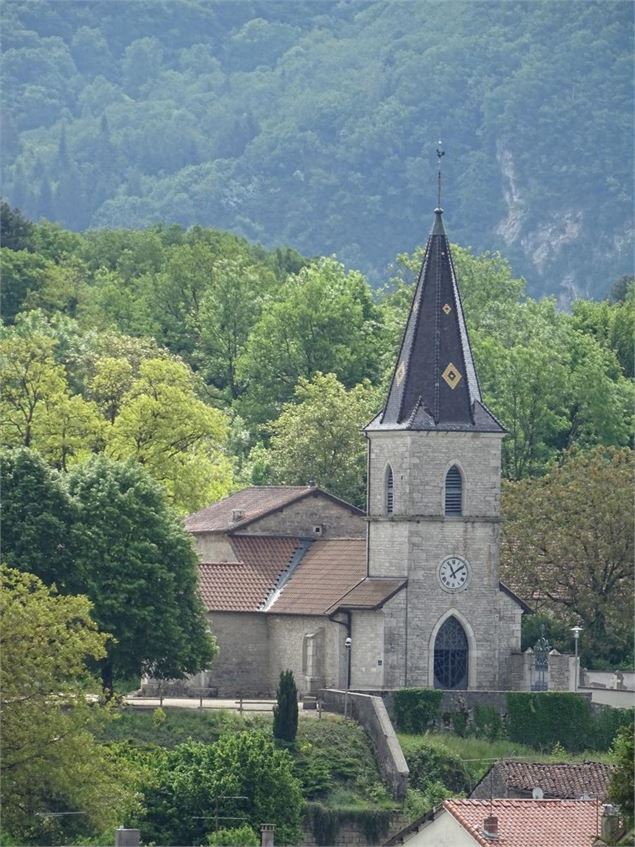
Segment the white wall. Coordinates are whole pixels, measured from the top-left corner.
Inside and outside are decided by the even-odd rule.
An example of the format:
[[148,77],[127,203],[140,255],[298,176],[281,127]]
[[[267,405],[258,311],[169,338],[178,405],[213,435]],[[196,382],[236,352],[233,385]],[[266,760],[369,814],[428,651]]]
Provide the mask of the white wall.
[[425,825],[418,833],[414,833],[406,838],[404,843],[410,847],[474,847],[477,843],[449,812],[443,810],[435,820]]

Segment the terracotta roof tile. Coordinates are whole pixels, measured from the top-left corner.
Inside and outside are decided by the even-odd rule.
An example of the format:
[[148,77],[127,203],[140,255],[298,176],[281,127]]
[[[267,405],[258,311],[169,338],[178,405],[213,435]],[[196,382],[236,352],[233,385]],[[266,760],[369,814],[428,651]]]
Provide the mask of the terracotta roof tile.
[[207,611],[257,611],[288,567],[294,555],[301,545],[301,539],[260,536],[238,536],[230,538],[238,562],[202,563],[199,567],[199,585],[202,599]]
[[375,609],[381,606],[404,586],[408,580],[401,578],[366,577],[342,597],[335,604],[329,611],[334,611],[337,607],[368,609]]
[[366,576],[366,543],[364,539],[327,539],[314,542],[269,610],[273,613],[300,614],[324,614],[333,607],[342,596],[346,594]]
[[[292,502],[304,496],[311,490],[304,486],[264,486],[248,488],[231,495],[203,509],[188,516],[185,521],[185,528],[190,532],[226,531],[237,526],[242,525]],[[232,522],[232,515],[235,511],[243,513],[240,520]]]
[[494,767],[500,768],[504,780],[508,787],[518,790],[531,792],[534,787],[541,787],[546,797],[559,798],[578,799],[584,794],[591,798],[604,799],[607,795],[612,769],[609,765],[596,762],[548,764],[509,760],[503,760]]
[[[474,839],[477,844],[488,847],[495,843],[501,847],[591,847],[597,837],[600,802],[595,800],[574,800],[552,799],[537,800],[527,799],[493,800],[445,800],[443,806]],[[498,818],[498,839],[494,841],[483,836],[483,821],[491,814]]]

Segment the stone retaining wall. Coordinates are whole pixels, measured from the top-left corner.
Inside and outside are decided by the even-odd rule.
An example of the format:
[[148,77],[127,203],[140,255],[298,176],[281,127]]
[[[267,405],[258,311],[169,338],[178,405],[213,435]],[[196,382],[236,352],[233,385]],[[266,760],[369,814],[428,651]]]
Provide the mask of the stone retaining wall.
[[381,775],[395,799],[404,800],[408,785],[409,769],[395,733],[385,705],[381,697],[358,693],[332,689],[324,689],[318,692],[323,709],[344,714],[345,709],[368,733],[374,746]]

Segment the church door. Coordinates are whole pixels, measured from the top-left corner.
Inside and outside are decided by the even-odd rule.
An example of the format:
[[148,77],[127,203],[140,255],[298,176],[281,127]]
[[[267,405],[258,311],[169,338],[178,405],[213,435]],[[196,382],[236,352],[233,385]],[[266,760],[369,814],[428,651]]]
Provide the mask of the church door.
[[442,625],[437,635],[434,650],[434,687],[442,689],[468,689],[468,642],[464,629],[455,617],[449,617]]

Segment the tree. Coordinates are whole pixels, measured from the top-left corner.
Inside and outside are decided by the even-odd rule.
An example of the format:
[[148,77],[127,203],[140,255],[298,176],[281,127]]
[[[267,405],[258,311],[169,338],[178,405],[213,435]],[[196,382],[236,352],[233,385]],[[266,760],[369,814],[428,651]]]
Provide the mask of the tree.
[[25,250],[29,250],[32,245],[31,239],[32,237],[34,226],[32,222],[22,214],[20,210],[16,208],[12,209],[10,205],[5,201],[0,201],[0,242],[4,248],[16,251]]
[[167,505],[163,491],[136,462],[119,463],[100,456],[72,470],[68,476],[68,488],[78,511],[73,533],[75,564],[84,579],[83,591],[94,603],[94,616],[101,629],[111,633],[114,640],[108,642],[106,656],[99,661],[104,688],[111,692],[114,678],[127,678],[147,673],[158,678],[180,678],[207,668],[216,651],[214,639],[208,634],[205,615],[197,590],[198,561],[190,539],[176,515]]
[[101,439],[102,424],[95,404],[77,395],[71,395],[63,365],[56,363],[54,357],[55,339],[40,333],[23,332],[20,326],[6,332],[0,340],[0,370],[4,383],[4,390],[0,405],[3,417],[1,429],[6,445],[31,447],[37,450],[54,466],[66,470],[71,459],[78,461],[84,458],[97,447]]
[[634,754],[634,738],[633,725],[621,727],[614,741],[612,749],[615,767],[609,787],[609,796],[612,801],[619,805],[621,813],[624,817],[627,829],[633,826],[634,810],[634,772],[633,768]]
[[129,380],[129,372],[124,368],[116,368],[113,362],[102,363],[91,388],[102,400],[106,400],[111,416],[114,402],[120,402],[119,412],[106,433],[106,454],[117,459],[131,458],[142,464],[147,471],[164,485],[172,502],[182,512],[190,512],[227,494],[231,485],[231,466],[224,452],[228,431],[228,421],[223,413],[207,405],[196,396],[194,376],[187,366],[177,361],[157,358],[140,363],[138,375],[126,393],[115,399],[117,389],[112,386],[113,379]]
[[13,568],[34,573],[47,585],[55,584],[64,593],[81,593],[83,582],[75,562],[71,544],[75,513],[74,505],[59,474],[50,468],[38,454],[31,450],[22,448],[0,452],[0,467],[3,499],[2,520],[2,544],[4,561]]
[[346,387],[354,386],[365,378],[373,379],[379,376],[379,348],[381,337],[380,313],[373,301],[371,291],[365,279],[357,272],[346,273],[342,265],[332,259],[324,259],[304,268],[281,288],[280,297],[265,305],[260,319],[253,329],[238,368],[238,377],[246,383],[245,393],[240,403],[240,411],[248,420],[263,422],[277,416],[283,403],[291,398],[300,377],[311,380],[317,372],[333,372]]
[[277,702],[273,710],[273,735],[275,739],[292,744],[296,739],[298,723],[298,695],[292,671],[288,670],[281,672],[276,696]]
[[[1,745],[0,772],[2,776],[4,830],[24,843],[44,844],[64,843],[83,834],[97,834],[116,823],[123,803],[129,802],[125,774],[115,767],[106,750],[96,742],[92,732],[105,717],[102,708],[87,705],[84,686],[91,683],[84,664],[87,657],[98,660],[104,656],[106,635],[99,633],[91,614],[91,603],[82,596],[62,596],[46,586],[35,576],[2,566],[0,580],[0,644],[2,663],[0,667]],[[57,817],[47,815],[66,811],[82,814]]]
[[503,492],[503,510],[502,577],[530,604],[553,611],[558,617],[583,626],[582,655],[584,661],[617,664],[632,660],[633,630],[633,548],[632,455],[631,450],[599,447],[587,452],[573,451],[565,455],[562,465],[554,467],[542,478],[506,483]]
[[334,374],[322,374],[318,372],[311,381],[301,377],[295,391],[295,403],[286,403],[278,419],[269,425],[272,435],[268,458],[275,480],[285,484],[305,484],[311,479],[343,499],[362,506],[365,499],[366,445],[361,429],[375,414],[380,404],[379,393],[366,382],[356,386],[347,391]]
[[300,835],[301,810],[303,803],[300,784],[294,773],[291,757],[287,751],[276,749],[271,740],[260,733],[251,731],[223,735],[213,746],[190,742],[179,746],[161,756],[144,791],[143,803],[146,810],[139,823],[144,840],[164,844],[201,844],[208,834],[223,827],[228,818],[241,818],[257,832],[262,822],[273,823],[276,828],[276,842],[284,845],[296,843]]

